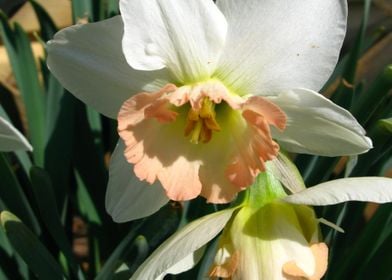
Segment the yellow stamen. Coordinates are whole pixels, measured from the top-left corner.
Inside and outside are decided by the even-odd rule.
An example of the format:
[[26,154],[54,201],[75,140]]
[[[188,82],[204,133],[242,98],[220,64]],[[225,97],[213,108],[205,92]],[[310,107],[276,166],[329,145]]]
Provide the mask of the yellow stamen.
[[202,106],[199,113],[201,118],[215,118],[215,103],[213,102],[208,98],[204,98],[202,102]]
[[199,138],[203,143],[207,143],[211,140],[212,136],[212,130],[211,130],[206,127],[205,120],[203,123],[203,127],[200,134]]
[[220,127],[216,120],[215,103],[210,100],[209,98],[205,97],[202,101],[201,108],[198,110],[191,108],[188,113],[187,118],[187,122],[185,128],[185,136],[190,135],[190,142],[196,144],[200,142],[206,143],[211,140],[213,131],[220,131]]
[[220,127],[215,118],[206,118],[204,119],[204,123],[206,127],[206,128],[212,131],[220,131],[221,128]]
[[203,128],[203,122],[200,120],[196,122],[191,132],[190,133],[191,135],[190,142],[194,144],[198,144],[200,139],[200,136],[202,132]]
[[188,118],[190,120],[194,121],[198,121],[199,119],[199,112],[196,110],[192,108],[191,108],[188,113],[187,119]]

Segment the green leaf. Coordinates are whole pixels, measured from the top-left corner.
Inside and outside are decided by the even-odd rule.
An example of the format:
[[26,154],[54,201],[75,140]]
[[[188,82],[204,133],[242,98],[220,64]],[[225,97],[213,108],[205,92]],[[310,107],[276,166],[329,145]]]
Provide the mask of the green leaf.
[[[48,125],[51,132],[46,146],[45,161],[45,170],[49,173],[53,183],[54,191],[59,210],[61,212],[64,206],[71,182],[72,166],[72,158],[75,127],[75,112],[80,103],[75,97],[68,93],[63,95],[55,92],[50,92],[48,97],[48,105],[51,104],[48,116],[50,116],[51,121]],[[49,97],[53,99],[49,101]]]
[[[3,251],[3,247],[0,243],[0,279],[29,279],[28,274],[29,274],[27,266],[14,251],[12,248],[12,255],[8,255]],[[0,229],[1,232],[4,232],[4,229]],[[1,234],[5,236],[5,233]]]
[[347,109],[350,108],[354,97],[354,93],[355,75],[358,61],[360,57],[364,47],[365,36],[368,20],[370,9],[371,0],[364,0],[364,8],[363,15],[359,32],[354,42],[353,47],[350,52],[342,75],[342,81],[337,91],[331,98],[334,102],[343,107]]
[[80,177],[79,173],[75,170],[75,175],[77,183],[76,197],[78,205],[78,208],[81,213],[89,222],[89,223],[93,223],[98,225],[102,225],[102,222],[96,207],[83,181]]
[[14,99],[14,95],[8,88],[4,86],[0,83],[0,116],[11,122],[19,131],[24,132],[24,126],[23,128],[21,117],[18,108]]
[[7,51],[15,78],[25,104],[31,142],[34,149],[33,153],[35,162],[38,166],[43,166],[44,157],[45,135],[45,111],[43,91],[39,81],[37,69],[28,37],[20,25],[16,23],[14,30],[11,29],[4,14],[0,13],[0,29],[3,41]]
[[81,19],[88,19],[90,22],[93,18],[93,8],[94,8],[93,4],[91,0],[73,0],[72,3],[73,19],[74,23],[76,23]]
[[392,272],[390,264],[387,260],[392,260],[392,251],[389,249],[392,248],[392,234],[389,234],[385,241],[380,245],[369,260],[367,264],[362,266],[359,273],[360,277],[358,278],[365,280],[370,279],[374,279],[376,275],[377,280],[388,280],[392,279]]
[[355,101],[351,110],[353,114],[361,124],[366,124],[369,120],[373,113],[378,110],[380,106],[385,100],[388,94],[392,87],[392,64],[386,66],[382,72],[378,76],[367,91],[360,95]]
[[[333,279],[345,279],[349,278],[362,279],[370,279],[368,278],[363,278],[362,271],[372,270],[372,278],[377,279],[382,279],[378,277],[377,270],[369,266],[370,262],[373,262],[373,257],[380,258],[378,252],[384,249],[384,245],[387,240],[390,239],[392,232],[391,222],[392,214],[391,216],[392,204],[385,204],[380,206],[380,207],[361,233],[356,243],[351,237],[349,249],[346,254],[342,256],[340,261],[335,263],[335,267],[331,268],[334,270]],[[384,261],[388,259],[387,255],[383,255]],[[358,230],[353,234],[358,235]],[[360,262],[361,267],[357,267]],[[354,228],[350,227],[351,232]],[[355,270],[355,275],[352,274]]]
[[[0,226],[0,271],[1,269],[0,275],[0,279],[29,279],[28,274],[29,274],[27,266],[23,260],[16,254],[12,246],[7,237],[3,227]],[[0,198],[0,212],[4,211],[4,206]]]
[[386,132],[390,134],[392,134],[392,118],[388,118],[390,119],[384,119],[379,121],[379,125],[381,129],[382,129]]
[[84,279],[83,274],[74,258],[71,246],[64,231],[61,221],[60,216],[57,211],[57,207],[52,185],[49,175],[43,169],[36,167],[31,167],[30,174],[32,184],[33,192],[40,212],[40,216],[53,239],[63,253],[71,267],[74,274],[79,276],[79,279]]
[[13,254],[13,250],[10,243],[9,242],[7,238],[3,229],[1,227],[0,229],[0,246],[3,252],[1,253],[3,253],[9,257],[11,257]]
[[388,120],[380,120],[375,126],[370,129],[369,133],[369,137],[372,139],[374,148],[365,154],[359,155],[357,164],[350,175],[352,176],[379,175],[377,174],[369,174],[369,170],[386,154],[392,149],[392,134],[389,129],[390,129],[390,122],[389,118]]
[[28,174],[31,167],[32,167],[32,163],[30,158],[27,153],[28,152],[22,151],[16,151],[14,152],[23,169],[26,175],[27,174]]
[[28,265],[32,272],[40,279],[46,279],[50,280],[59,279],[64,279],[64,276],[60,267],[44,246],[32,232],[13,214],[7,211],[3,211],[0,215],[1,224],[5,231],[9,240],[13,247]]
[[102,126],[101,121],[100,114],[93,109],[89,107],[86,108],[87,112],[87,119],[92,132],[93,140],[97,150],[98,150],[103,154],[102,132]]
[[130,273],[135,272],[140,265],[147,257],[150,250],[149,243],[148,245],[148,240],[143,235],[139,235],[134,241],[130,249],[134,249],[136,257],[129,263],[129,267],[128,272]]
[[41,230],[37,220],[28,200],[19,182],[15,176],[9,163],[7,159],[4,154],[0,153],[0,172],[1,176],[0,185],[0,196],[3,202],[8,209],[20,216],[35,233],[40,234]]
[[[180,221],[180,215],[181,209],[178,207],[174,207],[169,204],[160,209],[157,213],[141,221],[133,222],[132,229],[116,248],[106,262],[96,279],[97,280],[104,280],[113,279],[118,268],[124,263],[130,264],[129,267],[131,272],[134,272],[136,269],[152,251],[156,248],[170,235],[177,229]],[[148,245],[148,252],[146,249],[146,242]],[[135,239],[137,235],[139,238]]]
[[113,15],[118,15],[119,11],[119,0],[110,0],[108,1],[107,2],[107,16],[110,17],[115,16]]
[[43,7],[38,3],[34,0],[29,0],[37,16],[40,26],[41,32],[41,36],[44,41],[46,41],[50,40],[57,31],[57,26],[56,28],[55,24]]
[[[104,205],[105,201],[105,195],[107,179],[107,170],[104,161],[104,156],[103,151],[100,145],[100,141],[97,139],[98,135],[94,135],[94,130],[93,132],[87,118],[87,110],[83,104],[79,103],[74,116],[77,120],[75,124],[75,129],[78,133],[77,138],[74,139],[74,162],[76,169],[86,188],[86,189],[95,205]],[[97,211],[99,211],[99,216],[102,217],[107,216],[103,207],[96,207]]]
[[132,229],[121,242],[116,248],[108,259],[100,272],[97,276],[95,280],[105,280],[112,279],[116,270],[125,260],[125,258],[129,252],[131,248],[133,241],[137,235],[139,230],[144,223],[140,223]]

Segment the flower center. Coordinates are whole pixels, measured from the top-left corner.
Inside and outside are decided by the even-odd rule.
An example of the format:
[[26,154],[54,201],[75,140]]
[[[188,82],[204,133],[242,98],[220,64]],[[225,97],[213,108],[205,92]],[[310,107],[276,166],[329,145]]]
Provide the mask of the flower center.
[[187,115],[185,130],[184,132],[185,136],[190,136],[190,142],[194,144],[203,143],[208,143],[211,139],[213,131],[218,132],[221,128],[216,120],[215,103],[208,98],[209,97],[204,97],[201,103],[201,108],[199,109],[190,108]]
[[[208,202],[225,203],[231,201],[238,191],[246,188],[254,182],[254,178],[265,169],[265,162],[276,158],[280,146],[272,139],[271,126],[283,131],[286,123],[286,116],[280,108],[261,96],[253,96],[243,97],[230,92],[223,84],[217,81],[208,81],[202,83],[178,87],[171,83],[155,92],[140,92],[123,103],[118,116],[118,131],[126,147],[124,153],[128,162],[135,164],[134,171],[137,177],[152,184],[159,179],[169,198],[180,201],[192,199],[200,194],[208,199]],[[208,143],[208,145],[191,145],[193,144]]]

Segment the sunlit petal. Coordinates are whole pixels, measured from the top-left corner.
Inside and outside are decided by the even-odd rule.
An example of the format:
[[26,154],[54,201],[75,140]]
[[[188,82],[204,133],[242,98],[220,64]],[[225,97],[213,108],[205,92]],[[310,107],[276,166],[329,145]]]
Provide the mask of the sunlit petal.
[[303,87],[318,91],[324,84],[331,74],[336,64],[345,33],[346,28],[347,6],[346,1],[336,0],[283,0],[279,1],[273,0],[218,0],[217,4],[228,21],[228,37],[224,52],[218,66],[217,75],[233,89],[237,89],[245,94],[254,94],[267,95],[275,93],[277,90]]
[[168,239],[157,249],[153,253],[139,268],[134,274],[131,279],[134,280],[138,279],[142,280],[147,279],[154,279],[164,273],[175,264],[203,246],[218,234],[226,224],[236,209],[232,208],[209,215],[199,219],[187,225]]
[[166,84],[168,79],[168,74],[166,70],[145,72],[133,70],[126,61],[121,46],[123,30],[122,18],[118,16],[113,18],[95,23],[71,26],[58,32],[52,40],[47,43],[48,58],[47,63],[50,70],[66,89],[87,104],[91,106],[101,113],[112,118],[116,118],[119,109],[123,102],[135,93],[145,90],[155,90]]
[[201,80],[209,77],[216,64],[224,45],[226,36],[227,26],[225,18],[215,5],[212,0],[167,0],[163,1],[151,0],[147,1],[143,0],[126,1],[122,0],[119,5],[125,24],[123,44],[123,50],[128,62],[133,68],[141,70],[155,70],[167,67],[180,82]]
[[273,135],[282,147],[292,152],[322,155],[327,156],[352,155],[366,152],[372,147],[372,143],[370,139],[365,136],[365,131],[350,113],[346,110],[338,106],[328,99],[317,93],[306,89],[294,89],[269,98],[268,99],[276,104],[284,111],[287,116],[287,120],[286,129],[282,132],[274,131]]
[[392,201],[392,178],[372,177],[359,177],[357,178],[347,178],[334,180],[323,183],[307,189],[295,194],[288,196],[284,200],[290,203],[312,205],[330,205],[348,201],[369,201],[379,203],[386,203]]

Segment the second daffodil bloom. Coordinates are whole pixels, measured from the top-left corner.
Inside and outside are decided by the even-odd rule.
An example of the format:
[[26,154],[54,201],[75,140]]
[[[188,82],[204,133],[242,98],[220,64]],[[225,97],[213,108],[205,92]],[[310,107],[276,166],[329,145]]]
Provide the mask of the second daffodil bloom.
[[[149,215],[158,209],[170,199],[182,201],[201,195],[214,204],[231,202],[237,193],[252,184],[256,176],[265,169],[265,163],[276,158],[280,148],[294,152],[331,156],[360,154],[371,148],[371,141],[365,136],[365,132],[351,114],[317,93],[331,74],[336,64],[345,33],[347,9],[345,0],[217,0],[216,4],[211,0],[120,0],[121,15],[98,23],[78,25],[60,31],[48,44],[48,64],[50,69],[68,90],[106,116],[118,119],[118,129],[121,139],[112,157],[106,204],[109,212],[116,221],[125,221]],[[133,164],[133,174],[129,164]]]
[[328,247],[321,239],[318,223],[326,220],[316,218],[314,211],[309,205],[329,205],[351,200],[368,201],[383,203],[392,201],[392,179],[371,177],[341,179],[327,182],[304,190],[298,193],[287,196],[280,183],[276,178],[268,172],[263,172],[257,178],[255,184],[246,191],[244,200],[241,204],[235,207],[214,213],[196,220],[182,228],[156,249],[134,274],[130,280],[152,279],[160,280],[167,274],[176,274],[188,270],[197,264],[205,249],[205,244],[211,240],[223,230],[218,240],[216,255],[209,272],[209,277],[213,279],[252,280],[296,280],[300,279],[319,280],[326,273],[328,261]]

